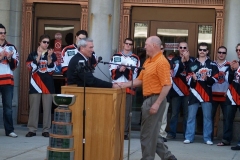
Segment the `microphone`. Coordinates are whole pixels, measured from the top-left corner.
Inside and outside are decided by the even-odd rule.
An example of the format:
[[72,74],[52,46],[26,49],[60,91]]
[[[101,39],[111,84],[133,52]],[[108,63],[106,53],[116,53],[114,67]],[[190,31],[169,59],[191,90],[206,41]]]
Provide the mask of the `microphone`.
[[102,59],[102,57],[100,55],[98,58],[98,62],[96,63],[101,63]]

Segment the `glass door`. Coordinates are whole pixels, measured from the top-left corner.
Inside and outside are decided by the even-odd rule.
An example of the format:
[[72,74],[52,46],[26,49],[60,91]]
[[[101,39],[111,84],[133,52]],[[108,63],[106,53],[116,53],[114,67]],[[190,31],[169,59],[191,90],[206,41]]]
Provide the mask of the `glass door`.
[[189,49],[191,56],[196,56],[196,45],[195,47],[196,42],[195,23],[171,22],[164,22],[152,21],[151,23],[150,36],[155,35],[157,35],[161,39],[165,49],[165,53],[164,53],[166,56],[171,53],[173,53],[176,55],[178,55],[178,44],[183,41],[185,41],[188,43]]

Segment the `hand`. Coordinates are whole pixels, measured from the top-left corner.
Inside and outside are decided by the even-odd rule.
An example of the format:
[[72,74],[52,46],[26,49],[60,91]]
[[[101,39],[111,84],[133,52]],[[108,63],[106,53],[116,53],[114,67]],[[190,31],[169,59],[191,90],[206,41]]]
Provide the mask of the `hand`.
[[192,77],[195,82],[197,79],[197,77],[195,73],[194,74],[193,72]]
[[38,57],[41,57],[43,50],[42,51],[41,47],[38,47],[37,51]]
[[189,51],[184,51],[182,54],[182,59],[181,60],[183,63],[189,61],[190,54]]
[[150,115],[156,114],[158,111],[160,105],[159,104],[155,102],[151,107],[149,111]]
[[237,60],[233,60],[230,64],[232,70],[235,70],[239,68],[239,64]]
[[46,52],[48,52],[48,57],[52,57],[51,56],[53,52],[53,49],[50,49]]
[[119,84],[115,83],[113,83],[112,88],[121,88],[121,86]]
[[1,61],[4,57],[5,56],[3,52],[0,52],[0,59]]
[[125,88],[129,87],[127,83],[125,82],[120,82],[122,83],[117,83],[121,88]]
[[9,51],[11,52],[7,52],[6,56],[8,60],[11,59],[12,55],[13,55],[13,51]]
[[203,74],[202,77],[203,80],[207,80],[207,75],[205,74]]
[[120,72],[124,72],[126,68],[125,66],[121,66],[119,69]]

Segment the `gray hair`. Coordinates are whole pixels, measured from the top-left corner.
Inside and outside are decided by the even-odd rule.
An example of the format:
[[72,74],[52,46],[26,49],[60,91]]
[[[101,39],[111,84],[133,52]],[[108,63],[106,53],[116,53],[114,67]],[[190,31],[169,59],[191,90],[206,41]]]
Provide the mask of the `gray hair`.
[[79,40],[77,44],[77,48],[80,49],[80,47],[86,47],[87,46],[87,42],[92,42],[94,41],[90,38],[84,38],[80,40]]

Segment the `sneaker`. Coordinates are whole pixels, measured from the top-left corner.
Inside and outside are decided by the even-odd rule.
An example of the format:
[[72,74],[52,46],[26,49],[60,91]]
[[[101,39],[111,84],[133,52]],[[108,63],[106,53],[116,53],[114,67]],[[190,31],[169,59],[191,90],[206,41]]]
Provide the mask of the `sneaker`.
[[15,138],[19,136],[13,132],[12,132],[7,136],[14,138]]
[[129,136],[128,135],[124,135],[124,140],[129,140]]
[[183,143],[186,144],[190,144],[191,143],[190,140],[184,140]]
[[169,156],[167,160],[177,160],[177,158],[173,155],[170,156],[170,158]]
[[44,137],[49,137],[49,132],[43,132],[42,135]]
[[236,145],[238,146],[231,147],[231,150],[240,150],[240,145]]
[[168,134],[166,138],[167,139],[175,139],[175,137],[170,134]]
[[212,141],[211,141],[204,142],[208,145],[213,145],[213,142]]

